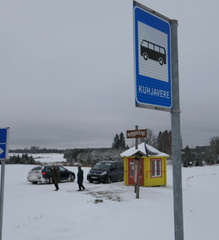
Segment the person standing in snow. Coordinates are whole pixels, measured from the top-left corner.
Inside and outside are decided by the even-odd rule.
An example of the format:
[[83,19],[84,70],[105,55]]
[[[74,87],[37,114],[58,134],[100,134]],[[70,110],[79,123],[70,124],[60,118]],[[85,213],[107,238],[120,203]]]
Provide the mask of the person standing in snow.
[[84,179],[83,175],[83,171],[79,165],[78,170],[77,177],[77,181],[79,189],[78,191],[84,190],[85,188],[83,185],[83,177]]
[[58,183],[60,182],[60,178],[58,170],[56,166],[52,166],[51,169],[51,174],[55,188],[57,188],[53,191],[58,191],[59,189]]

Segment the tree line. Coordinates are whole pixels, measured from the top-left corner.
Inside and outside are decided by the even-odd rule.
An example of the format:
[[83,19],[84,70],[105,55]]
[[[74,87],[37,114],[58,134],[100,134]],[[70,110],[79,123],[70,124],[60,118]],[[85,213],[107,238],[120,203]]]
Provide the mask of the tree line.
[[15,155],[11,156],[7,159],[6,159],[5,163],[8,164],[36,164],[40,163],[36,161],[35,160],[32,155],[28,155],[27,153],[23,154],[21,156],[19,155]]
[[[93,164],[101,160],[121,160],[120,154],[124,151],[130,147],[126,144],[124,133],[122,131],[120,134],[116,134],[113,140],[112,145],[110,148],[96,148],[77,149],[67,149],[64,153],[64,158],[65,158],[67,162],[71,163],[75,162],[80,163],[88,163]],[[161,151],[171,155],[171,131],[168,131],[160,132],[157,138],[153,133],[151,129],[147,129],[147,137],[145,138],[140,138],[138,139],[138,143],[139,145],[142,141],[156,148]]]
[[[6,163],[11,163],[38,164],[37,163],[30,154],[39,153],[63,153],[65,158],[68,163],[74,163],[93,164],[101,160],[121,160],[120,154],[127,149],[133,146],[127,146],[124,135],[122,131],[119,135],[118,132],[114,137],[111,147],[107,148],[75,148],[63,150],[56,149],[52,149],[40,148],[36,146],[33,146],[29,149],[23,149],[11,150],[8,152],[15,153],[22,153],[22,156],[19,155],[15,156],[11,156],[7,159]],[[194,148],[190,148],[188,145],[184,148],[182,148],[182,162],[184,167],[193,166],[201,166],[204,164],[210,165],[219,163],[219,137],[212,137],[209,142],[209,146],[198,146]],[[162,132],[161,130],[156,137],[151,129],[147,129],[147,138],[138,138],[138,144],[144,142],[156,148],[160,151],[166,153],[171,156],[172,155],[171,142],[171,131],[166,130]]]
[[219,137],[215,136],[210,139],[209,146],[196,146],[195,148],[191,148],[187,145],[183,150],[182,148],[182,159],[183,165],[184,167],[195,166],[203,166],[204,164],[211,165],[215,164],[219,164]]
[[[91,164],[91,165],[101,160],[121,160],[120,154],[124,151],[130,147],[126,143],[124,133],[122,132],[116,134],[113,140],[111,147],[107,148],[75,148],[63,150],[55,149],[51,149],[41,148],[37,146],[32,146],[29,150],[28,148],[21,150],[23,149],[10,150],[9,153],[22,153],[22,156],[18,155],[11,156],[7,159],[6,163],[13,164],[11,163],[20,164],[38,164],[33,157],[27,154],[46,153],[63,153],[67,163],[72,163]],[[157,148],[161,151],[171,155],[171,132],[169,131],[160,132],[157,138],[150,129],[147,129],[147,138],[138,139],[138,143],[144,142]]]
[[38,146],[31,146],[30,148],[18,149],[9,150],[9,153],[19,153],[23,154],[24,153],[31,154],[46,153],[60,153],[60,154],[64,153],[65,150],[61,149],[54,149],[56,148],[51,149],[45,148],[41,148]]

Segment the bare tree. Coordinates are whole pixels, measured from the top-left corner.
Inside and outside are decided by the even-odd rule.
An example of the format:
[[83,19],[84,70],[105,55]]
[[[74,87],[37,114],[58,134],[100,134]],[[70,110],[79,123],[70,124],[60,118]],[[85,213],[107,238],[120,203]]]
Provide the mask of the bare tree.
[[217,154],[218,156],[219,152],[219,137],[215,137],[217,136],[213,137],[210,139],[210,146],[213,151],[214,149],[215,154]]
[[161,151],[170,155],[172,154],[172,149],[171,145],[172,147],[171,138],[171,131],[166,130],[163,132],[159,132],[158,139],[157,138],[158,144],[158,149]]
[[147,129],[147,137],[145,138],[139,138],[138,143],[140,143],[144,142],[152,146],[157,147],[157,137],[156,137],[151,129],[147,128],[146,131]]

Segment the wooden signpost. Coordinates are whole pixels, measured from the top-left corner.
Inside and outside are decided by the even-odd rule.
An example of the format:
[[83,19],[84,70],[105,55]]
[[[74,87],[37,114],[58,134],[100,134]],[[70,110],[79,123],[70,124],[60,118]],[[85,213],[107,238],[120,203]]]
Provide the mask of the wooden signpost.
[[[139,196],[140,188],[140,184],[141,162],[141,158],[138,154],[135,156],[134,165],[134,175],[135,189],[136,197],[138,200]],[[126,133],[126,137],[129,138],[135,138],[135,145],[136,151],[138,148],[138,138],[146,138],[147,136],[147,130],[145,129],[138,129],[138,127],[136,124],[135,128],[137,129],[133,130],[127,130]]]

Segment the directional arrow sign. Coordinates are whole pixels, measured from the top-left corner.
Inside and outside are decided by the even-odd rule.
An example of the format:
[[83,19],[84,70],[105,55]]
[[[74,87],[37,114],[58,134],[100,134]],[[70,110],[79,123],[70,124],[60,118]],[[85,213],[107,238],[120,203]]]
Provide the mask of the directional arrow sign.
[[147,137],[147,130],[145,129],[141,129],[137,130],[127,130],[126,133],[127,138],[143,138]]
[[0,128],[0,160],[4,160],[6,159],[8,154],[8,150],[7,145],[8,147],[7,140],[8,140],[9,128]]
[[4,151],[4,150],[0,148],[0,156]]
[[5,159],[6,157],[6,144],[0,144],[0,159]]

